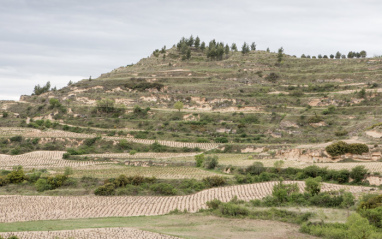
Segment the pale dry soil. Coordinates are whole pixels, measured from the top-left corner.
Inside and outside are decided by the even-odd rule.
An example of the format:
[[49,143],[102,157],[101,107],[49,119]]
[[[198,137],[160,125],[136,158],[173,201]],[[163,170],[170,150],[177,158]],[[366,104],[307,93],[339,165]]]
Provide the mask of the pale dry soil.
[[[143,238],[206,238],[223,239],[227,238],[234,239],[252,238],[257,239],[310,239],[317,238],[304,234],[298,232],[299,226],[287,223],[263,220],[221,218],[198,213],[194,214],[169,215],[149,217],[121,218],[109,218],[89,219],[54,221],[28,222],[22,224],[18,223],[9,223],[10,229],[25,230],[33,227],[41,231],[35,232],[18,232],[13,234],[26,236],[20,238],[38,238],[32,236],[36,234],[45,235],[39,238],[53,238],[53,234],[61,237],[59,238],[68,238],[60,235],[67,235],[76,236],[75,238],[108,238],[113,239],[126,238],[130,238],[131,233],[136,233],[138,239]],[[117,228],[80,229],[74,230],[68,230],[76,228],[83,228],[90,225],[94,227],[124,226]],[[114,231],[113,235],[104,235],[105,231]],[[46,237],[49,228],[54,230],[48,233],[52,237]],[[126,233],[124,237],[120,237],[120,232]],[[138,237],[146,234],[147,237]],[[77,235],[82,235],[85,237],[80,237]],[[148,237],[154,235],[158,237]],[[3,224],[3,226],[0,230],[7,224]]]

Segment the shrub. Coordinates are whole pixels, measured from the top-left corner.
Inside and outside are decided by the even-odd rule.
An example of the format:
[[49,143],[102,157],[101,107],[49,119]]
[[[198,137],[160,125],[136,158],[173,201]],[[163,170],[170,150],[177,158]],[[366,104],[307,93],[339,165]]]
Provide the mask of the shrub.
[[166,146],[164,146],[158,143],[159,142],[154,142],[154,143],[150,145],[151,150],[154,152],[165,152],[166,150]]
[[205,158],[204,159],[204,154],[198,154],[200,155],[195,155],[196,167],[201,167],[203,165]]
[[101,112],[108,113],[114,112],[115,110],[115,101],[112,99],[106,99],[108,98],[99,100],[96,102],[97,106],[97,110]]
[[118,147],[123,150],[128,150],[132,149],[132,147],[131,143],[130,143],[125,139],[123,139],[119,141]]
[[6,176],[9,183],[13,183],[15,184],[23,182],[26,178],[26,177],[23,170],[21,166],[17,166],[19,167],[15,167],[12,172],[11,172]]
[[114,195],[115,193],[115,185],[111,183],[108,183],[104,185],[97,188],[94,193],[96,194],[94,195],[103,196],[107,196]]
[[138,152],[135,150],[130,150],[129,153],[130,155],[134,155]]
[[61,105],[59,100],[54,98],[52,98],[49,100],[50,108],[52,109],[56,107],[60,107]]
[[360,211],[359,212],[361,215],[362,216],[366,218],[370,223],[371,224],[379,228],[382,228],[382,206],[379,206],[379,207],[371,209]]
[[187,193],[191,193],[196,191],[200,191],[206,188],[206,185],[202,182],[195,179],[183,179],[181,183],[180,188],[185,190]]
[[12,142],[21,142],[23,139],[23,137],[19,135],[17,136],[11,137],[10,140]]
[[360,154],[369,152],[369,149],[367,145],[365,144],[356,143],[352,144],[347,144],[346,142],[340,141],[335,143],[334,143],[326,147],[325,149],[329,155],[330,154],[332,156],[337,156],[342,155],[347,153],[356,154]]
[[221,203],[222,205],[222,202],[220,200],[216,199],[215,199],[211,201],[207,201],[206,203],[207,207],[214,210],[218,208]]
[[89,147],[95,144],[95,142],[99,139],[101,138],[99,137],[93,137],[95,138],[90,138],[85,140],[84,142],[84,146],[85,145]]
[[166,183],[157,183],[159,184],[154,184],[150,186],[150,190],[151,190],[159,194],[164,195],[176,195],[177,191],[174,187],[173,185]]
[[306,167],[303,169],[303,173],[307,176],[305,177],[312,177],[314,178],[318,176],[323,176],[325,175],[327,170],[326,168],[322,168],[315,165],[313,165],[311,166]]
[[375,208],[380,207],[382,206],[382,194],[380,195],[367,194],[363,196],[358,207],[358,211],[364,210],[371,209]]
[[352,143],[354,144],[349,144],[348,149],[348,153],[355,154],[360,154],[369,152],[369,149],[367,145],[366,144],[356,143]]
[[264,167],[263,163],[259,162],[256,162],[254,163],[250,166],[247,167],[245,171],[250,174],[253,175],[260,175],[263,171],[264,173],[266,169]]
[[322,179],[321,177],[311,178],[311,177],[305,180],[305,190],[311,194],[313,197],[313,195],[317,195],[321,190],[321,183]]
[[227,182],[226,181],[222,176],[209,176],[211,177],[207,177],[203,178],[203,182],[209,187],[218,187],[223,185]]
[[63,155],[63,159],[69,159],[71,155],[70,153],[64,153]]
[[350,176],[354,181],[354,183],[358,183],[362,181],[365,177],[368,172],[368,170],[364,167],[366,166],[357,166],[353,168],[352,169],[350,172]]
[[228,139],[225,137],[217,137],[216,139],[215,137],[215,142],[218,143],[228,143]]
[[5,176],[0,176],[0,186],[4,186],[10,183],[8,178]]
[[57,188],[62,186],[62,185],[68,177],[65,175],[56,175],[55,177],[51,176],[47,178],[47,182],[51,187],[53,189]]
[[36,190],[40,192],[47,191],[45,190],[50,190],[51,188],[46,179],[45,178],[41,178],[37,180],[35,184]]
[[207,169],[213,169],[217,167],[218,165],[218,156],[214,155],[215,156],[207,156],[207,157],[204,161],[204,167]]
[[249,215],[249,210],[246,208],[245,207],[228,202],[229,203],[221,203],[218,207],[219,212],[223,215],[227,216],[236,217],[241,216],[245,216]]

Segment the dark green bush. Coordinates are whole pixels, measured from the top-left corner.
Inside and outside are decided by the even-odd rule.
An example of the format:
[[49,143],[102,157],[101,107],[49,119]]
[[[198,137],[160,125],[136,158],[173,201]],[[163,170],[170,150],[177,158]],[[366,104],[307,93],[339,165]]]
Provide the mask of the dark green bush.
[[357,166],[351,169],[350,173],[350,177],[355,181],[352,182],[357,183],[362,182],[367,174],[368,172],[368,170],[363,165],[361,166]]
[[253,175],[260,175],[261,173],[266,171],[266,167],[265,169],[264,166],[261,162],[256,162],[252,164],[253,165],[247,167],[245,171],[245,172],[250,174]]
[[103,196],[110,196],[115,194],[115,185],[111,183],[108,183],[104,185],[97,188],[94,193],[96,194],[94,195]]
[[23,137],[19,135],[17,136],[11,137],[10,140],[12,142],[21,142],[23,139]]
[[215,156],[207,156],[204,161],[204,168],[209,169],[213,169],[217,167],[218,165],[218,156],[214,155]]
[[215,199],[211,201],[207,201],[206,204],[209,209],[213,209],[214,210],[218,208],[221,203],[222,205],[222,202],[220,200],[216,199]]
[[209,187],[216,187],[223,186],[226,182],[226,180],[221,176],[209,176],[211,177],[207,177],[203,178],[203,182]]
[[360,154],[369,152],[369,149],[367,145],[365,144],[356,143],[352,144],[347,144],[346,142],[340,141],[335,143],[334,143],[326,147],[325,150],[332,156],[337,156],[342,155],[347,153],[356,154]]
[[237,217],[241,217],[248,216],[249,214],[249,210],[246,208],[242,206],[234,204],[235,203],[221,203],[218,207],[219,212],[223,215],[226,216]]
[[216,139],[215,137],[215,142],[218,143],[228,143],[228,139],[225,137],[217,137]]
[[150,186],[150,190],[151,190],[159,194],[164,195],[176,195],[177,191],[174,187],[173,185],[166,183],[158,183]]
[[25,174],[21,166],[17,166],[19,167],[13,168],[15,169],[6,176],[6,177],[9,182],[10,183],[17,184],[23,182],[26,178]]

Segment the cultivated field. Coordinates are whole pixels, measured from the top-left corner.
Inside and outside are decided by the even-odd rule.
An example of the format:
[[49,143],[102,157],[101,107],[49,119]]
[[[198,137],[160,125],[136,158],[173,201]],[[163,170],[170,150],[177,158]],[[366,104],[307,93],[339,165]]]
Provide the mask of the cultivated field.
[[[0,196],[0,222],[8,222],[61,219],[80,218],[115,217],[164,215],[176,209],[183,211],[195,212],[202,208],[206,208],[206,202],[214,199],[218,199],[224,202],[231,200],[236,195],[238,199],[247,201],[255,199],[260,199],[272,193],[273,186],[279,182],[266,182],[253,184],[214,188],[202,191],[192,195],[163,197],[157,196],[126,196],[102,197],[98,196],[66,197],[59,196],[55,197],[49,196]],[[359,186],[347,186],[323,183],[322,191],[330,191],[343,189],[355,193],[368,192],[370,188]],[[300,190],[304,189],[305,182],[297,182]],[[284,183],[294,183],[291,181]]]
[[11,169],[15,166],[22,166],[26,169],[30,169],[35,168],[35,169],[48,168],[58,168],[71,167],[75,168],[97,164],[97,162],[91,161],[83,161],[65,160],[61,158],[66,151],[36,151],[20,155],[8,155],[0,154],[0,169],[7,169],[7,170]]
[[[133,176],[138,175],[146,177],[155,177],[159,179],[200,179],[205,177],[217,175],[222,175],[220,174],[194,167],[178,167],[168,166],[164,167],[160,166],[145,167],[135,166],[125,166],[109,164],[105,164],[103,165],[94,165],[84,168],[74,170],[74,174],[70,176],[79,178],[84,176],[88,176],[102,178],[114,178],[119,176],[123,174],[127,176]],[[227,175],[229,177],[233,176]]]
[[0,236],[7,238],[14,235],[22,239],[42,239],[40,238],[49,239],[58,239],[56,238],[65,239],[71,238],[82,239],[87,239],[91,238],[98,239],[105,239],[103,238],[112,239],[174,239],[179,237],[168,236],[156,233],[139,230],[132,228],[93,228],[91,229],[65,230],[59,231],[34,231],[18,232],[14,232],[0,233]]

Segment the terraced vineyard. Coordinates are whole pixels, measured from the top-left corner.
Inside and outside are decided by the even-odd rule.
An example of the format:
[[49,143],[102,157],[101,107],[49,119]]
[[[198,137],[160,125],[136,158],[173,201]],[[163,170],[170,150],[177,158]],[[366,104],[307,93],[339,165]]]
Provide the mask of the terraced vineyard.
[[[129,176],[134,176],[138,175],[146,177],[155,177],[159,179],[199,179],[210,176],[222,175],[217,173],[216,173],[193,167],[185,167],[177,166],[179,167],[169,166],[151,166],[151,167],[143,165],[143,167],[139,166],[122,166],[106,164],[104,165],[96,165],[90,166],[86,168],[75,169],[73,176],[79,178],[86,176],[96,177],[103,178],[113,178],[117,177],[122,174]],[[230,175],[227,176],[231,177]]]
[[93,229],[66,230],[56,231],[41,231],[33,232],[35,231],[23,232],[16,232],[0,233],[0,236],[7,238],[12,236],[16,236],[22,239],[39,239],[43,238],[46,239],[67,238],[86,239],[91,238],[100,239],[104,238],[115,239],[174,239],[178,237],[164,235],[157,233],[150,232],[139,230],[132,228],[97,228]]
[[78,161],[66,160],[62,159],[65,152],[55,151],[37,151],[33,152],[20,155],[0,155],[0,169],[11,169],[15,166],[22,166],[27,169],[31,169],[33,168],[37,169],[48,168],[57,168],[72,167],[74,168],[87,166],[97,164],[97,162],[91,161]]
[[[235,195],[240,200],[248,201],[255,199],[260,199],[272,193],[272,187],[279,182],[267,182],[263,183],[216,188],[205,190],[192,195],[164,197],[148,196],[143,197],[139,196],[113,197],[96,197],[92,196],[82,197],[59,197],[37,196],[0,196],[1,202],[0,209],[3,213],[0,216],[0,222],[9,222],[39,220],[47,220],[77,218],[112,217],[164,215],[176,209],[182,211],[195,212],[202,208],[206,208],[206,202],[214,199],[218,199],[224,202],[230,201]],[[359,186],[345,186],[324,183],[321,191],[331,191],[343,189],[355,193],[368,192],[370,188]],[[304,182],[297,182],[299,189],[303,190],[304,186]],[[295,183],[293,182],[284,182],[287,183]]]
[[[236,196],[238,200],[248,201],[269,196],[280,178],[285,176],[286,183],[294,183],[294,179],[314,180],[320,186],[318,175],[324,175],[321,193],[343,189],[352,193],[358,202],[360,193],[381,193],[378,189],[364,186],[373,175],[373,186],[382,183],[382,146],[380,140],[382,129],[382,82],[381,78],[382,60],[377,58],[326,59],[303,59],[284,54],[281,61],[276,53],[254,50],[244,54],[230,49],[220,61],[206,56],[207,50],[189,46],[191,55],[188,60],[177,46],[143,59],[135,64],[118,68],[95,79],[86,79],[59,89],[21,97],[19,102],[0,101],[0,191],[0,223],[52,220],[164,215],[176,210],[194,213],[207,208],[207,202],[216,199],[229,203],[207,211],[211,213],[237,212],[249,204],[230,200]],[[174,237],[124,227],[58,231],[18,232],[14,234],[22,238],[53,238],[57,237],[94,238],[174,238]],[[323,204],[332,198],[344,200],[340,193],[321,194],[319,190],[299,196],[308,204],[311,196],[315,204]],[[279,206],[290,197],[285,194],[275,205]],[[304,191],[305,182],[297,181],[299,191]],[[354,211],[350,206],[341,203],[335,206]],[[312,165],[337,171],[325,170],[315,167],[304,168]],[[295,224],[298,220],[282,218]],[[11,236],[11,232],[0,235]]]

